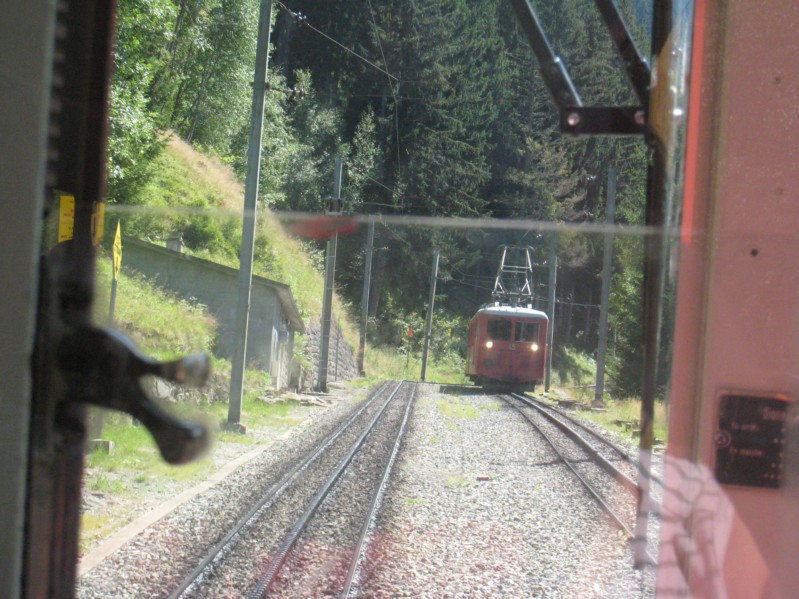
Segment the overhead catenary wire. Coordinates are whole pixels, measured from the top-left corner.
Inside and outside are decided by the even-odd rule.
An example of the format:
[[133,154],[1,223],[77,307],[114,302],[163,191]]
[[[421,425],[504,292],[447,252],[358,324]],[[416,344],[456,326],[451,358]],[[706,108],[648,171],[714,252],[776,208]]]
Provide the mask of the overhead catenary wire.
[[392,197],[402,197],[397,190],[389,187],[380,181],[373,178],[360,169],[349,169],[351,170],[360,176],[374,183],[392,193]]
[[[399,177],[402,171],[401,158],[400,138],[399,133],[399,121],[397,93],[390,79],[389,82],[389,88],[391,91],[394,102],[395,132],[395,136],[397,148],[397,171]],[[386,71],[388,73],[388,66],[376,22],[374,16],[374,12],[372,7],[371,0],[367,0],[374,34],[377,41]]]
[[284,9],[294,20],[301,20],[303,26],[307,27],[311,30],[327,39],[328,40],[372,67],[383,73],[392,80],[399,82],[399,78],[389,72],[363,56],[339,42],[324,32],[310,24],[301,14],[295,12],[279,0],[274,0],[278,7]]
[[[451,268],[451,270],[459,274],[460,278],[439,275],[439,280],[446,282],[458,284],[463,286],[484,289],[489,291],[493,290],[493,277],[482,276],[478,275],[470,275],[456,268]],[[600,309],[600,304],[570,301],[564,298],[555,298],[556,305]],[[536,301],[547,301],[547,297],[532,294],[532,299]],[[478,282],[482,280],[487,282],[491,280],[491,285],[482,285]]]
[[[295,20],[355,57],[389,77],[389,84],[394,102],[395,114],[395,134],[397,145],[398,174],[401,173],[399,138],[398,103],[400,99],[392,82],[400,83],[401,79],[388,71],[388,66],[379,33],[374,16],[371,0],[367,0],[374,32],[385,68],[381,67],[367,58],[338,41],[320,29],[310,24],[302,14],[294,11],[285,4],[279,0],[275,0],[275,5],[284,10]],[[429,130],[449,142],[465,146],[473,150],[477,150],[475,146],[465,141],[457,140],[448,136],[443,132],[424,126]],[[462,190],[449,183],[445,183],[446,187],[467,198],[484,203],[486,200]],[[481,166],[471,162],[461,159],[462,163],[472,166],[478,173],[491,165]],[[374,179],[367,177],[372,181],[395,193],[394,191]],[[449,118],[459,123],[463,123],[451,115],[443,114],[444,117]],[[416,97],[414,98],[406,98],[420,101],[429,101],[429,98]],[[447,166],[438,161],[432,161],[441,166]],[[386,204],[374,203],[372,204],[387,206]],[[290,92],[297,93],[297,89]]]

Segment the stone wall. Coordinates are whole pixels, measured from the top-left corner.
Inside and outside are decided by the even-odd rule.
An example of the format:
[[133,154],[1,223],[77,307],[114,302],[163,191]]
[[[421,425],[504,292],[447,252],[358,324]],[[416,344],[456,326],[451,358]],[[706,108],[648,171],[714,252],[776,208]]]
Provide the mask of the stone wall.
[[[331,331],[328,358],[328,371],[327,380],[328,384],[333,382],[353,379],[359,376],[356,351],[345,341],[334,321]],[[306,354],[309,358],[310,364],[296,371],[292,378],[292,387],[302,390],[308,390],[315,389],[317,385],[321,337],[321,325],[319,319],[309,323],[306,327],[305,339],[306,343]]]
[[[237,270],[142,241],[126,238],[123,242],[123,266],[137,271],[160,286],[185,298],[192,298],[205,306],[218,322],[214,353],[219,357],[232,358],[236,344],[236,323],[239,287]],[[287,285],[260,277],[254,276],[252,280],[246,361],[249,366],[261,368],[270,374],[276,387],[286,387],[293,354],[294,333],[304,333],[304,327]]]
[[[298,390],[313,390],[317,387],[321,326],[318,320],[305,325],[301,321],[287,286],[261,277],[253,277],[247,353],[247,361],[250,366],[258,366],[270,372],[275,388],[290,388]],[[215,352],[220,357],[232,357],[234,343],[235,313],[238,297],[238,271],[181,253],[178,247],[170,249],[133,239],[124,239],[123,265],[134,269],[162,286],[184,297],[199,299],[218,320],[219,329]],[[334,320],[331,335],[328,358],[328,383],[359,377],[356,352],[343,338]],[[307,364],[301,366],[292,360],[295,332],[305,334]],[[172,397],[180,391],[155,390],[155,396]]]

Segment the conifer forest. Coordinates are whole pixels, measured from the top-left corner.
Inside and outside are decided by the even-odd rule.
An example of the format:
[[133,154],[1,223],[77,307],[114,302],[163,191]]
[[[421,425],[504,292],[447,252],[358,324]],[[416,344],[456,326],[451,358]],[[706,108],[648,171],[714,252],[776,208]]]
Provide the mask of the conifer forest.
[[[608,169],[617,171],[615,225],[635,227],[644,223],[649,151],[643,138],[619,136],[565,137],[559,130],[558,117],[529,44],[507,0],[273,0],[258,207],[281,213],[324,213],[332,191],[334,159],[343,157],[342,197],[345,215],[414,218],[415,226],[383,225],[377,227],[369,311],[372,343],[397,343],[404,324],[424,321],[433,249],[441,253],[435,309],[436,321],[449,332],[451,351],[463,351],[467,321],[480,305],[490,300],[501,244],[532,246],[537,265],[534,293],[540,309],[546,309],[547,262],[552,234],[557,234],[558,271],[554,356],[560,368],[569,368],[569,356],[596,352],[604,236],[585,226],[606,223]],[[148,183],[169,131],[231,167],[243,182],[246,164],[259,10],[259,0],[119,0],[109,146],[109,203],[148,206]],[[561,56],[583,100],[592,105],[631,105],[636,101],[620,60],[591,0],[535,0],[536,9],[556,54]],[[641,386],[641,288],[643,277],[643,241],[640,235],[613,235],[613,269],[609,316],[608,371],[616,397],[636,396]],[[339,238],[336,288],[357,315],[362,293],[366,226]],[[240,248],[211,221],[181,231],[188,248],[214,247],[234,258]],[[648,56],[651,16],[648,3],[632,0],[618,4],[643,55]],[[502,227],[502,223],[531,222],[530,227]],[[485,229],[475,225],[481,218],[493,224]],[[324,241],[315,241],[317,253],[324,250]]]

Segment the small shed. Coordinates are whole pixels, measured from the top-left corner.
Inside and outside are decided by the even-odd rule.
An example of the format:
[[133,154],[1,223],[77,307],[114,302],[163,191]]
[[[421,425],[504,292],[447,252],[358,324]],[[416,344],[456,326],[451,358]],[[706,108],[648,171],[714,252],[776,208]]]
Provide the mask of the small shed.
[[[215,353],[220,358],[232,358],[235,346],[235,324],[239,289],[238,270],[144,241],[125,237],[123,241],[123,265],[137,271],[157,285],[182,297],[195,300],[204,305],[217,320],[218,326]],[[254,275],[252,279],[246,362],[249,367],[261,368],[269,373],[276,388],[285,387],[289,382],[295,334],[306,332],[289,285]]]

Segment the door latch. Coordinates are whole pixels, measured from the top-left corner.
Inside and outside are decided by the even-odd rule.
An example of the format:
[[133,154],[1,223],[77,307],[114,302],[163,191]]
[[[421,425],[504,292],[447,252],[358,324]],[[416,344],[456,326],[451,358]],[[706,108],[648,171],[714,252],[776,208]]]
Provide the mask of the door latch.
[[65,332],[58,346],[57,362],[67,388],[65,396],[70,401],[77,401],[128,413],[142,423],[152,435],[164,460],[172,464],[186,463],[198,457],[208,447],[209,435],[206,427],[179,419],[161,408],[147,396],[142,385],[142,376],[153,375],[175,383],[199,387],[204,385],[210,372],[210,359],[204,354],[192,355],[172,361],[158,361],[144,354],[123,334],[115,330],[84,325]]

